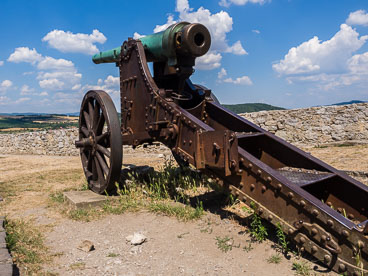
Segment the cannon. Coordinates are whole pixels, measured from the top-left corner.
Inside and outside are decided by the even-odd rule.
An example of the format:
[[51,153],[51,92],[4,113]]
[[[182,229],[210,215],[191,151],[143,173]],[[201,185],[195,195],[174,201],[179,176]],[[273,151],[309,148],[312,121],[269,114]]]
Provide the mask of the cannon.
[[[136,146],[145,143],[160,142],[170,148],[176,160],[183,166],[189,165],[217,180],[237,198],[245,203],[254,205],[257,214],[274,225],[279,225],[301,250],[308,252],[327,267],[341,274],[362,275],[368,272],[368,187],[323,162],[221,106],[210,89],[191,82],[190,77],[194,71],[195,59],[208,51],[211,43],[210,34],[204,25],[181,22],[168,27],[165,31],[137,39],[128,38],[120,47],[95,55],[92,60],[96,63],[114,62],[120,71],[120,97],[121,123],[110,96],[105,91],[93,90],[86,92],[81,105],[79,123],[79,140],[75,142],[80,151],[82,165],[90,189],[97,193],[111,192],[120,175],[122,163],[122,144]],[[153,74],[149,71],[148,62],[153,62]]]

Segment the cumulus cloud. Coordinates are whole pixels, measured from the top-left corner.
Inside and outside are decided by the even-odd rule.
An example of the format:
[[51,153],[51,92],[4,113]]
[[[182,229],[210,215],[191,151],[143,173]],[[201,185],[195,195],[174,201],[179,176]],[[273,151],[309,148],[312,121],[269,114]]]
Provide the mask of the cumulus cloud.
[[42,59],[42,55],[38,53],[37,52],[35,48],[31,49],[30,49],[27,47],[18,47],[20,48],[16,48],[14,52],[11,54],[7,60],[10,62],[18,63],[23,62],[34,64]]
[[367,42],[368,36],[359,36],[359,33],[346,24],[342,24],[339,31],[330,39],[322,42],[317,36],[305,42],[296,47],[291,48],[284,58],[277,63],[273,64],[273,69],[281,76],[285,76],[288,83],[301,82],[314,82],[319,89],[327,90],[342,86],[346,86],[362,82],[368,83],[368,52],[361,54],[354,54]]
[[239,77],[235,79],[229,78],[224,79],[223,82],[236,84],[243,85],[252,85],[253,83],[249,77],[247,76],[241,76],[243,77]]
[[120,95],[120,79],[121,78],[110,75],[104,80],[100,79],[98,80],[96,85],[92,85],[88,84],[83,86],[80,90],[80,91],[84,93],[85,91],[94,90],[103,90],[109,94],[114,98],[118,98]]
[[0,105],[5,105],[9,103],[10,102],[10,98],[9,98],[6,96],[0,96]]
[[203,7],[201,7],[197,10],[190,8],[188,0],[177,0],[175,11],[179,13],[178,20],[175,20],[173,15],[169,15],[165,24],[156,26],[153,32],[158,32],[164,30],[170,25],[175,23],[178,21],[185,21],[193,23],[200,23],[206,26],[211,34],[212,41],[210,50],[206,55],[201,57],[196,60],[196,69],[209,70],[217,68],[221,66],[222,53],[230,53],[238,55],[243,55],[247,54],[240,41],[235,42],[232,46],[229,46],[227,38],[227,34],[232,31],[233,19],[227,12],[223,11],[216,13],[211,13],[211,11]]
[[137,40],[145,36],[138,33],[136,31],[133,36],[133,39]]
[[15,104],[23,103],[27,101],[30,101],[32,99],[28,97],[22,97],[18,99],[15,101]]
[[[27,47],[22,47],[14,49],[16,50],[9,56],[8,61],[17,63],[22,62],[26,62],[30,63],[38,69],[37,78],[39,81],[39,85],[41,88],[55,91],[60,90],[67,89],[71,89],[81,81],[82,75],[78,73],[73,62],[65,59],[56,59],[52,57],[48,56],[43,56],[36,51],[35,49],[31,50]],[[22,95],[26,95],[27,92],[21,92]]]
[[44,91],[40,93],[39,96],[48,96],[48,92]]
[[318,72],[323,73],[336,73],[344,71],[347,69],[347,60],[353,55],[351,54],[362,47],[368,38],[368,36],[360,36],[356,31],[346,24],[342,24],[339,31],[329,40],[323,42],[316,36],[296,47],[292,47],[285,56],[284,59],[273,65],[273,69],[281,75],[290,75],[297,74],[314,73]]
[[368,26],[368,13],[364,10],[358,10],[354,12],[352,12],[350,13],[348,18],[346,21],[347,24],[352,25],[359,25]]
[[1,82],[0,85],[0,93],[2,93],[2,94],[6,92],[10,87],[12,87],[13,84],[12,81],[8,80],[5,80]]
[[96,29],[91,33],[93,34],[89,34],[77,33],[75,34],[69,31],[66,32],[62,30],[54,30],[49,33],[41,40],[47,42],[49,46],[58,50],[62,52],[81,53],[89,55],[94,54],[100,52],[95,44],[96,43],[104,44],[106,40],[106,37]]
[[266,0],[221,0],[219,3],[219,5],[225,7],[229,7],[231,4],[238,5],[238,6],[248,4],[248,3],[259,4],[263,5],[264,3],[269,2]]
[[3,66],[4,62],[5,61],[0,61],[0,66]]
[[21,87],[20,94],[20,95],[25,96],[23,95],[28,95],[32,94],[33,91],[34,93],[34,89],[29,87],[28,85],[24,85]]
[[260,34],[260,31],[256,29],[252,30],[253,33]]
[[218,73],[218,79],[221,79],[227,75],[227,71],[223,68],[221,68],[221,69]]

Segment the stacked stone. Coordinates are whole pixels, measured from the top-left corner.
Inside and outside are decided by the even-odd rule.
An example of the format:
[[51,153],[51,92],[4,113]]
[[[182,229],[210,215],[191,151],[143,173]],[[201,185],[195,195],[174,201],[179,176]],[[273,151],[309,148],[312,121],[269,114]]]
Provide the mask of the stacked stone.
[[335,143],[356,142],[365,144],[368,140],[368,103],[362,103],[360,104],[354,104],[339,106],[328,106],[289,110],[264,111],[252,113],[245,113],[239,115],[245,118],[291,143],[298,145],[311,146]]
[[13,264],[12,259],[6,246],[6,242],[5,237],[6,237],[6,233],[4,229],[4,217],[0,217],[0,275],[3,276],[9,276],[13,275]]
[[[257,125],[273,133],[289,142],[297,145],[312,146],[336,143],[366,143],[368,140],[368,103],[334,106],[315,107],[303,109],[285,110],[267,111],[239,114],[243,117],[251,121]],[[51,155],[71,155],[75,156],[79,155],[79,150],[75,148],[74,141],[78,139],[78,128],[72,128],[70,129],[65,129],[9,134],[0,134],[0,154],[28,154]],[[160,153],[165,153],[169,151],[167,148],[159,144],[144,149],[145,152]],[[129,146],[124,146],[124,153],[134,153],[133,149]]]

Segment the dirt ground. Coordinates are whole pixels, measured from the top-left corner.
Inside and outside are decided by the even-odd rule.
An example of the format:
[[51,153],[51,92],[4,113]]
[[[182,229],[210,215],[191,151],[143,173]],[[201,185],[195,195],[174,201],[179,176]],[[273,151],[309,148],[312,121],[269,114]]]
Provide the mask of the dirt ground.
[[[279,254],[273,241],[269,239],[262,243],[251,243],[247,228],[229,215],[225,216],[207,210],[204,216],[197,220],[186,222],[180,221],[174,217],[160,215],[143,210],[115,215],[105,215],[88,222],[73,220],[64,215],[50,200],[50,194],[60,191],[81,187],[85,182],[80,163],[79,157],[0,155],[0,194],[4,199],[0,204],[0,216],[4,215],[11,219],[21,218],[30,222],[41,229],[45,238],[45,244],[49,249],[49,254],[54,255],[53,260],[42,265],[42,274],[57,275],[263,275],[295,275],[296,271],[292,269],[294,263],[301,263],[310,268],[310,275],[338,275],[304,258],[299,259],[292,253],[288,259],[281,255],[280,263],[270,263],[270,257]],[[368,171],[367,153],[368,146],[352,146],[306,149],[315,156],[340,169],[356,171]],[[124,164],[148,165],[158,169],[167,156],[161,153],[144,154],[143,150],[135,154],[124,154]],[[138,231],[148,238],[142,245],[133,246],[126,241],[126,237]],[[94,244],[95,250],[89,252],[79,251],[78,246],[83,240],[89,240]],[[233,249],[226,252],[220,250],[219,239],[229,238],[227,244]],[[21,269],[21,274],[27,275],[27,271]]]

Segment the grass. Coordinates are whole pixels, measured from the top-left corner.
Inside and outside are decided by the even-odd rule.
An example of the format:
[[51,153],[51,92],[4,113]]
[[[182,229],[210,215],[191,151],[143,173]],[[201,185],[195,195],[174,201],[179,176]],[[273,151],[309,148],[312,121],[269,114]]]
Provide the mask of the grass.
[[120,256],[120,254],[114,253],[110,253],[106,256],[109,257],[116,257]]
[[282,258],[283,257],[279,254],[273,254],[275,255],[271,255],[267,260],[268,263],[279,264],[281,262]]
[[227,237],[229,236],[221,237],[217,236],[216,239],[216,243],[218,247],[221,251],[226,253],[227,252],[232,250],[234,241],[233,238]]
[[279,248],[280,246],[281,251],[283,254],[287,254],[290,250],[289,249],[289,243],[286,238],[286,235],[285,235],[281,225],[282,224],[278,223],[276,225],[276,235],[278,242]]
[[293,262],[292,267],[293,270],[295,270],[295,273],[296,275],[307,276],[311,275],[311,269],[309,264],[305,262]]
[[41,264],[48,262],[51,258],[46,247],[44,245],[44,239],[41,233],[40,229],[33,226],[31,222],[27,222],[23,220],[7,220],[5,226],[7,234],[6,238],[6,242],[15,263],[20,269],[26,271],[30,275],[39,273],[41,269]]
[[85,269],[86,264],[83,262],[78,262],[74,263],[69,266],[71,268],[69,269],[76,270],[81,270]]
[[256,207],[254,203],[255,202],[251,202],[250,206],[253,210],[254,211],[250,218],[251,222],[250,223],[250,233],[253,238],[257,241],[260,242],[264,241],[267,237],[268,235],[266,227],[262,224],[262,220],[260,216],[256,213]]

